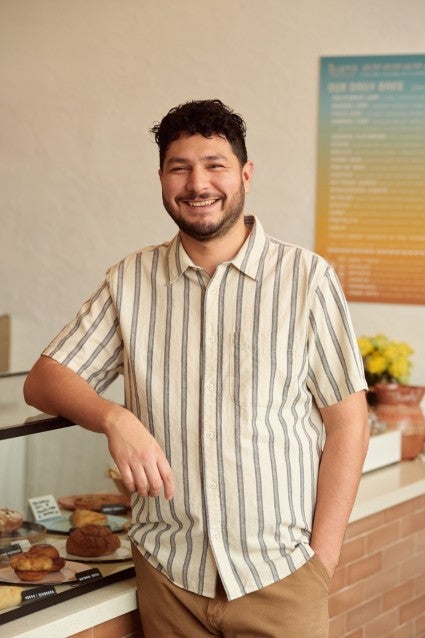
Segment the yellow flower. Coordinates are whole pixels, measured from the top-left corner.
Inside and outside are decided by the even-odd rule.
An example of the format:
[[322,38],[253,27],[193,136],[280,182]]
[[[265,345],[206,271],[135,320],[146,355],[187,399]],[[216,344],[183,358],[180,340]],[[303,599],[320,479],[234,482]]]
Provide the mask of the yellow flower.
[[404,342],[400,342],[399,344],[398,342],[398,347],[399,355],[405,357],[409,357],[414,351],[412,347],[408,344]]
[[381,374],[386,370],[387,366],[387,361],[383,355],[378,352],[374,352],[366,358],[365,362],[365,366],[366,370],[372,374]]
[[384,334],[378,334],[371,337],[360,337],[357,339],[359,348],[363,361],[366,379],[370,387],[380,381],[388,382],[393,381],[401,383],[408,383],[411,367],[410,356],[414,353],[410,345],[404,342],[390,341]]
[[398,344],[394,342],[390,342],[383,348],[382,353],[386,360],[390,362],[394,360],[398,357],[399,357],[400,353],[398,346]]
[[410,366],[409,361],[405,358],[399,357],[389,363],[388,367],[388,371],[392,377],[401,380],[409,377]]
[[359,337],[358,339],[358,343],[360,351],[362,357],[364,357],[373,352],[374,347],[370,339],[365,337]]

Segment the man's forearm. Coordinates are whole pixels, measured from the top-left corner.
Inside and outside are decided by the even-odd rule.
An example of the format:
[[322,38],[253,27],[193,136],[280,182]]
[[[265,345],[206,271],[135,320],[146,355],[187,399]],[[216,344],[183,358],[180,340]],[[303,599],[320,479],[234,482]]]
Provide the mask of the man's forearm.
[[[331,414],[328,422],[327,437],[320,465],[315,513],[311,541],[311,546],[325,565],[331,576],[337,565],[348,521],[356,496],[367,447],[369,435],[367,420],[367,409],[360,398],[353,398],[352,410],[346,414]],[[325,418],[329,416],[324,410]]]
[[27,403],[48,414],[63,416],[92,431],[105,433],[111,415],[115,412],[124,409],[119,406],[99,396],[89,383],[65,366],[48,357],[42,356],[32,368],[24,384],[24,396]]

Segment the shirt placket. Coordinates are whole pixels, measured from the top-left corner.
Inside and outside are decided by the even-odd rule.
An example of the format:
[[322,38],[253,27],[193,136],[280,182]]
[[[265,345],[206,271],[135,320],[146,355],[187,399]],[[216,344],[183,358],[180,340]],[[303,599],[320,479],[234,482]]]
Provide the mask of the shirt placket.
[[202,424],[203,454],[204,492],[207,515],[208,534],[209,542],[218,565],[223,554],[223,543],[220,484],[218,471],[217,448],[220,444],[216,418],[217,400],[217,373],[218,351],[219,291],[224,271],[223,266],[218,266],[217,270],[207,286],[204,298],[203,345],[204,365],[202,389]]

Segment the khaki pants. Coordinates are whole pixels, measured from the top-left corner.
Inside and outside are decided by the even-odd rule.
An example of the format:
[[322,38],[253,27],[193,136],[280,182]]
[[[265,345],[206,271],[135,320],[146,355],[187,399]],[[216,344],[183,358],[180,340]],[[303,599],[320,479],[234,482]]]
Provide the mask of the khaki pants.
[[327,638],[329,621],[328,614],[328,600],[329,576],[316,555],[297,571],[286,578],[262,589],[231,601],[227,600],[222,584],[218,582],[216,597],[212,599],[189,592],[171,583],[168,578],[151,566],[133,546],[133,555],[136,571],[139,611],[145,638],[207,638],[213,636],[228,638]]

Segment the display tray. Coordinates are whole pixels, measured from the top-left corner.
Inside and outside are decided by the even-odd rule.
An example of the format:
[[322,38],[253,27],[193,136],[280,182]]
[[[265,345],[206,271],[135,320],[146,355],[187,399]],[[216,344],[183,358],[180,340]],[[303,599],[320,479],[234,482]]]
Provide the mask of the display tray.
[[87,565],[78,562],[66,561],[64,566],[60,571],[47,573],[43,579],[34,581],[24,581],[19,578],[12,567],[8,566],[4,567],[0,567],[0,582],[10,584],[23,586],[32,585],[42,586],[49,585],[58,585],[66,583],[75,582],[77,579],[76,573],[87,570]]
[[45,526],[39,523],[31,522],[26,522],[24,521],[19,529],[9,534],[0,534],[0,547],[4,547],[14,542],[24,540],[28,540],[32,544],[41,540],[46,536],[47,531]]
[[[47,531],[55,533],[68,535],[75,527],[72,523],[68,514],[46,520],[45,523]],[[111,515],[107,515],[107,525],[111,530],[113,532],[120,532],[126,530],[130,522],[127,517],[123,517]]]
[[132,559],[131,547],[129,539],[121,539],[121,545],[115,552],[101,556],[95,557],[84,557],[68,553],[66,549],[66,540],[54,542],[51,544],[54,545],[62,557],[69,560],[90,563],[111,563],[124,561],[128,561]]
[[87,509],[95,511],[101,511],[103,507],[114,506],[122,506],[124,511],[130,509],[130,497],[123,494],[117,493],[99,493],[95,494],[82,494],[65,496],[58,498],[58,502],[61,507],[67,510],[74,510],[78,508]]
[[[0,611],[0,625],[23,617],[65,601],[75,598],[113,583],[128,579],[134,577],[135,573],[134,565],[123,567],[98,579],[83,583],[71,583],[59,586],[62,590],[58,591],[54,596],[28,603],[24,603],[17,607]],[[87,564],[83,567],[87,570]]]

